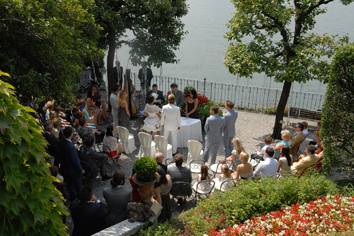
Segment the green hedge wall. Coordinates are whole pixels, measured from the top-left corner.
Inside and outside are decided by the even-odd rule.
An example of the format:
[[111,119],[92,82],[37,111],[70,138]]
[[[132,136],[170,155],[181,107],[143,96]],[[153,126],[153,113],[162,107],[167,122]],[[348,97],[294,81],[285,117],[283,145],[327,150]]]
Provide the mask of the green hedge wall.
[[57,191],[52,183],[53,179],[49,172],[48,165],[45,159],[47,155],[45,150],[46,142],[42,135],[42,129],[37,120],[30,115],[31,109],[20,104],[14,94],[14,88],[10,85],[0,80],[0,235],[50,235],[68,235],[67,230],[62,221],[62,217],[66,212],[61,194]]
[[324,170],[334,178],[340,180],[354,181],[354,175],[353,171],[354,165],[354,84],[354,44],[350,44],[338,49],[334,57],[331,67],[331,72],[325,102],[323,108],[321,126],[321,136],[324,146],[324,154],[325,158],[324,163]]

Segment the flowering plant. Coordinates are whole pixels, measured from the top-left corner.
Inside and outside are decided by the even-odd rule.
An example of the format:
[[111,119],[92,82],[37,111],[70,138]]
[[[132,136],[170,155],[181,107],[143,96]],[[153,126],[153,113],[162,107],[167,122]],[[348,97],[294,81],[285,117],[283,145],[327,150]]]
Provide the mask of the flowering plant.
[[354,197],[345,197],[337,195],[335,196],[326,196],[322,197],[303,205],[296,204],[278,211],[268,213],[268,214],[258,217],[254,217],[244,222],[245,223],[233,226],[220,231],[215,230],[211,230],[209,235],[219,236],[240,235],[301,235],[326,235],[331,232],[341,232],[354,230]]
[[199,105],[207,104],[208,102],[209,101],[207,96],[200,94],[198,94],[198,101]]

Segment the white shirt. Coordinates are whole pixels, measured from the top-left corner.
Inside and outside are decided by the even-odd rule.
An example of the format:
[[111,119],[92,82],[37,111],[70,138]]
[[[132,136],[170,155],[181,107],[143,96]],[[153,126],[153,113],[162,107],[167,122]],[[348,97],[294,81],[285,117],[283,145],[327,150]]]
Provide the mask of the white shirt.
[[309,133],[308,129],[305,129],[302,131],[305,137],[306,138],[309,134]]
[[181,125],[181,121],[180,108],[172,104],[168,104],[164,106],[163,106],[161,114],[161,127],[162,125],[165,130],[173,131],[177,131],[178,129]]
[[265,159],[265,160],[260,162],[257,166],[253,174],[254,174],[254,176],[266,177],[269,176],[274,177],[277,175],[277,171],[278,165],[277,161],[273,158],[268,157],[264,157]]
[[110,103],[113,109],[118,109],[118,97],[115,93],[111,93],[110,96]]

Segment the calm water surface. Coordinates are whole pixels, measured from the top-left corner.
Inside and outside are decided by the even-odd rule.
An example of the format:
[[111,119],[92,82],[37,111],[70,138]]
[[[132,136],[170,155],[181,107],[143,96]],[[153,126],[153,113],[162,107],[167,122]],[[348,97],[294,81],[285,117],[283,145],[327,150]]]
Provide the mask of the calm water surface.
[[[228,43],[224,36],[227,30],[226,25],[231,18],[233,11],[233,6],[229,0],[189,0],[189,13],[183,19],[185,24],[185,28],[188,32],[183,41],[177,54],[179,62],[176,64],[163,65],[162,70],[158,69],[154,69],[154,74],[176,77],[196,79],[207,78],[208,81],[263,87],[281,88],[281,83],[276,83],[268,79],[261,75],[255,75],[253,79],[249,79],[239,78],[229,73],[223,62]],[[318,23],[316,26],[315,31],[319,33],[327,33],[341,35],[348,35],[353,41],[354,37],[353,25],[354,23],[354,4],[347,6],[342,5],[339,0],[328,5],[328,12],[318,18]],[[295,84],[293,89],[310,92],[324,93],[325,89],[325,85],[317,81],[311,81],[305,84]],[[118,58],[126,69],[128,65],[135,72],[138,68],[133,67],[128,60],[129,56],[129,48],[125,47],[118,50]]]

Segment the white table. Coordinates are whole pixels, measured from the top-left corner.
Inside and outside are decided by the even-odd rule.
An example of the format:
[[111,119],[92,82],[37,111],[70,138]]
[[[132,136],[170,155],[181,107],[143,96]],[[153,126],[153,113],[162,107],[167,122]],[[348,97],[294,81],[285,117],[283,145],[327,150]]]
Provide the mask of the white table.
[[189,118],[185,117],[181,117],[181,126],[177,136],[177,146],[180,147],[187,147],[187,141],[191,139],[192,140],[202,141],[202,132],[201,121],[198,119]]

